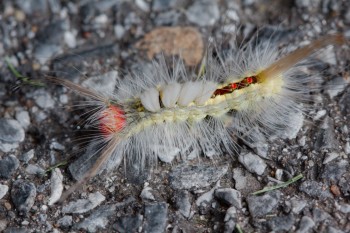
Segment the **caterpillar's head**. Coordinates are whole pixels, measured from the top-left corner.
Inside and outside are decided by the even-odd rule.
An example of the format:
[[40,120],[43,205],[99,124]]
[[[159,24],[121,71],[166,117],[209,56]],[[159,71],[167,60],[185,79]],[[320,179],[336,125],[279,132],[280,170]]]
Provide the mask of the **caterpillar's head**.
[[112,134],[120,132],[125,126],[126,124],[126,119],[124,111],[121,108],[114,105],[110,105],[110,106],[101,112],[99,120],[100,122],[99,127],[103,135],[107,136],[107,137],[111,135]]

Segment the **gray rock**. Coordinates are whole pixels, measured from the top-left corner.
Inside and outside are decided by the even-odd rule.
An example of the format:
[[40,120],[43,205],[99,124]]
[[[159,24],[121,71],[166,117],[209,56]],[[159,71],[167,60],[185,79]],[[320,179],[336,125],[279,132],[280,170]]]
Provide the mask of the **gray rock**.
[[190,201],[189,192],[185,190],[181,190],[177,192],[176,191],[175,199],[175,203],[176,207],[181,214],[186,218],[189,218],[191,213],[191,205]]
[[215,191],[215,197],[226,204],[231,206],[235,206],[237,209],[241,209],[242,208],[241,199],[242,197],[240,192],[234,189],[230,188],[220,188]]
[[339,211],[345,214],[346,214],[350,213],[350,205],[345,203],[341,203],[343,204],[337,205],[337,209],[339,209]]
[[[35,59],[39,61],[40,64],[44,65],[53,57],[61,53],[62,53],[62,49],[60,45],[45,44],[41,44],[36,47],[33,55]],[[41,103],[45,103],[44,98],[43,96],[39,98]]]
[[241,168],[236,168],[234,169],[233,170],[233,178],[235,181],[235,188],[243,194],[243,196],[245,196],[254,191],[261,189],[261,185],[259,181],[249,172],[245,169]]
[[[81,180],[87,172],[89,172],[92,167],[95,163],[97,159],[100,155],[97,150],[96,144],[92,143],[88,146],[88,147],[85,153],[72,163],[69,166],[69,170],[75,180]],[[113,153],[109,159],[104,164],[100,170],[98,174],[100,174],[103,172],[110,172],[115,169],[119,166],[123,158],[121,154],[122,153]]]
[[9,227],[3,232],[6,233],[29,233],[29,230],[27,228],[21,227],[17,228],[19,227]]
[[323,121],[321,126],[316,134],[316,138],[315,147],[316,150],[327,149],[338,149],[339,145],[339,143],[336,138],[333,120],[331,119],[327,116]]
[[344,78],[340,76],[339,76],[327,82],[325,86],[327,87],[326,93],[328,94],[331,99],[332,99],[344,91],[347,86],[347,84]]
[[268,221],[268,225],[270,229],[271,230],[275,232],[281,232],[283,231],[290,232],[290,231],[294,224],[295,220],[294,216],[291,213],[290,215],[282,216],[278,216]]
[[204,193],[200,196],[197,198],[196,203],[197,206],[204,206],[209,205],[211,201],[214,197],[214,193],[217,188],[220,187],[220,182],[218,181],[214,187],[210,190],[209,191]]
[[303,113],[302,111],[298,111],[294,113],[289,115],[290,122],[288,127],[284,130],[280,132],[283,132],[283,138],[292,140],[296,138],[299,132],[303,125],[304,119],[305,118]]
[[331,216],[331,215],[324,211],[320,209],[316,208],[315,207],[312,211],[313,221],[318,222],[323,222],[325,220],[333,218]]
[[157,26],[168,25],[178,25],[179,20],[182,14],[174,10],[172,10],[170,11],[162,12],[157,15],[155,19],[155,23]]
[[263,159],[262,159],[257,155],[250,152],[246,154],[240,154],[238,159],[241,164],[249,171],[258,175],[262,175],[264,172],[267,166]]
[[63,182],[63,176],[59,168],[56,168],[52,171],[50,180],[51,184],[50,186],[51,190],[51,196],[50,194],[48,205],[52,205],[58,201],[59,201],[63,191],[63,185],[62,180]]
[[67,228],[71,226],[73,222],[72,216],[69,216],[67,215],[63,217],[58,220],[57,223],[61,228]]
[[176,7],[174,6],[180,7],[181,1],[182,0],[156,0],[152,2],[154,3],[153,4],[152,9],[155,11],[164,11]]
[[25,171],[30,175],[34,175],[41,176],[45,174],[45,170],[42,168],[36,165],[30,164],[26,167]]
[[339,157],[339,153],[331,152],[327,154],[324,159],[323,164],[326,164],[332,161],[338,157]]
[[65,213],[84,213],[89,211],[93,209],[103,202],[105,199],[105,198],[100,192],[97,192],[89,194],[88,199],[79,199],[79,200],[68,203],[67,205],[62,208],[62,212]]
[[149,200],[154,201],[155,199],[155,198],[151,191],[153,190],[149,187],[145,187],[142,191],[140,195],[140,197],[144,200]]
[[327,186],[320,182],[312,181],[305,181],[300,185],[299,189],[303,192],[314,198],[319,198],[317,199],[323,200],[327,198],[331,198],[333,197],[328,188],[324,188],[327,187]]
[[36,14],[40,15],[45,14],[48,12],[48,5],[46,0],[33,0],[29,2],[30,1],[22,0],[16,0],[15,2],[18,7],[27,14],[30,15]]
[[36,189],[34,184],[30,182],[23,180],[17,180],[13,183],[11,191],[11,198],[13,203],[20,215],[26,214],[32,207],[35,201],[36,193]]
[[114,33],[117,39],[122,39],[125,33],[125,28],[122,26],[124,25],[118,24],[114,26]]
[[[0,83],[0,97],[1,97],[5,96],[6,92],[6,88],[4,83]],[[0,56],[1,54],[1,46],[2,48],[1,44],[2,45],[0,42]]]
[[305,233],[309,232],[309,230],[313,228],[315,225],[314,221],[309,217],[307,216],[303,216],[301,220],[300,219],[299,229],[295,232],[300,233]]
[[347,173],[343,175],[344,176],[340,178],[339,183],[340,188],[344,196],[349,197],[350,195],[350,174],[348,171]]
[[81,229],[85,230],[89,232],[95,232],[106,227],[109,222],[109,217],[116,214],[115,212],[117,207],[117,205],[103,205],[98,208],[91,213],[91,215],[82,221],[78,223],[73,226],[73,229]]
[[16,171],[19,166],[19,161],[14,155],[10,155],[6,157],[5,158],[0,160],[0,178],[4,178],[7,179],[11,178],[12,174]]
[[4,185],[0,184],[0,200],[6,195],[9,189],[10,188],[6,185]]
[[199,1],[197,0],[189,7],[186,13],[186,15],[189,21],[200,26],[210,26],[214,25],[217,20],[219,19],[220,15],[219,7],[218,6],[218,2],[215,0],[201,0]]
[[138,232],[138,228],[142,225],[143,216],[141,215],[137,215],[135,216],[127,216],[118,218],[114,225],[114,229],[118,232],[122,233],[137,232]]
[[115,89],[116,83],[117,85],[118,72],[116,71],[111,71],[98,76],[91,77],[82,82],[82,87],[86,87],[99,93],[104,94],[109,93],[107,94],[112,94]]
[[5,220],[0,220],[0,232],[4,232],[4,231],[6,228],[8,224],[9,223]]
[[17,121],[21,124],[22,127],[26,129],[30,125],[31,121],[30,123],[30,117],[28,111],[25,111],[24,110],[16,112],[16,116],[15,116]]
[[37,89],[32,95],[32,97],[37,105],[41,108],[44,109],[54,108],[55,106],[55,102],[49,93],[43,89]]
[[69,31],[65,31],[67,32],[64,32],[64,41],[66,45],[70,48],[75,48],[77,45],[76,36],[73,32]]
[[195,166],[183,165],[179,165],[172,170],[169,176],[170,184],[174,189],[183,189],[200,188],[207,187],[219,180],[223,176],[227,173],[228,166],[222,166],[200,165]]
[[168,210],[167,207],[167,203],[157,203],[153,204],[145,204],[145,212],[144,217],[145,215],[144,224],[144,232],[147,233],[163,233],[165,230],[167,219]]
[[19,147],[19,143],[7,143],[0,140],[0,151],[5,152],[5,153],[10,152],[15,149]]
[[159,159],[163,162],[167,163],[171,163],[178,154],[179,156],[180,150],[180,149],[176,147],[171,148],[164,146],[160,145],[156,145],[152,147],[152,149]]
[[346,160],[341,160],[337,162],[328,163],[325,165],[321,176],[324,180],[329,181],[335,181],[337,182],[342,176],[345,173],[349,170],[349,162]]
[[61,144],[55,141],[53,141],[52,143],[51,141],[50,148],[51,149],[57,150],[59,151],[63,151],[65,150],[65,146],[64,146]]
[[25,163],[28,163],[34,156],[34,149],[32,149],[27,152],[20,155],[19,156],[19,160]]
[[322,118],[327,114],[327,111],[323,109],[323,110],[318,111],[314,117],[313,118],[314,121],[320,120]]
[[237,212],[236,208],[232,206],[226,212],[224,220],[225,224],[224,229],[224,233],[230,233],[234,232],[236,225],[237,216]]
[[278,202],[280,198],[281,193],[278,191],[272,191],[274,192],[269,192],[262,196],[255,196],[253,195],[248,197],[247,200],[249,211],[254,218],[257,217],[263,217],[267,214],[271,212],[278,204]]
[[204,139],[200,141],[200,145],[204,155],[209,158],[214,158],[212,157],[218,154],[218,152],[214,147],[212,143],[207,139]]
[[343,231],[330,226],[328,226],[326,230],[326,233],[346,233]]
[[[340,105],[341,112],[343,116],[349,116],[350,114],[350,91],[346,91],[342,96],[339,102],[339,107]],[[350,30],[348,31],[349,33],[349,38],[350,36]]]
[[300,200],[295,197],[293,197],[289,200],[291,201],[286,202],[286,205],[290,207],[292,212],[296,214],[298,214],[304,209],[307,204],[307,201],[305,200]]
[[0,144],[1,142],[10,143],[15,143],[22,142],[25,138],[25,133],[20,123],[14,119],[0,118]]

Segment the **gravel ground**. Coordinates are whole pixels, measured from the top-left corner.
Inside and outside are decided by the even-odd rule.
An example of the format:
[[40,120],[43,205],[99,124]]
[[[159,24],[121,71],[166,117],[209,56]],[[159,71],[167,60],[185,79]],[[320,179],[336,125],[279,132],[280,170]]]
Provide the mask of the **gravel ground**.
[[[81,165],[89,152],[83,153],[77,139],[84,134],[81,114],[85,111],[72,107],[81,99],[65,88],[53,85],[42,87],[17,80],[6,64],[4,57],[24,76],[40,80],[47,73],[91,86],[106,76],[118,77],[120,70],[130,70],[149,62],[149,58],[160,52],[152,44],[156,38],[171,38],[178,47],[190,53],[183,54],[186,64],[193,65],[199,62],[209,35],[222,42],[236,34],[238,38],[249,38],[259,28],[260,40],[277,38],[290,49],[325,34],[341,32],[350,37],[350,2],[334,0],[287,0],[283,1],[263,0],[218,1],[212,0],[146,0],[124,1],[120,0],[80,1],[46,0],[2,0],[0,4],[0,222],[0,232],[187,232],[261,232],[326,232],[331,233],[350,232],[350,171],[349,166],[350,144],[349,130],[350,112],[350,90],[347,86],[350,74],[340,67],[349,67],[349,49],[327,49],[318,56],[320,68],[326,76],[323,91],[315,95],[315,106],[305,115],[296,112],[291,128],[269,141],[243,145],[238,155],[219,155],[210,148],[202,152],[192,151],[185,161],[178,158],[176,149],[165,149],[156,168],[139,172],[136,167],[125,169],[122,165],[107,175],[95,178],[61,204],[54,204],[62,191],[72,185],[88,168]],[[302,179],[284,188],[258,195],[251,195],[254,191],[289,180],[301,173]],[[165,41],[162,50],[167,55],[177,55]],[[108,81],[102,87],[109,88],[115,84]],[[54,165],[63,161],[69,162],[53,169]],[[111,161],[110,168],[121,161]],[[200,159],[189,160],[200,153]],[[174,28],[159,28],[170,25]]]

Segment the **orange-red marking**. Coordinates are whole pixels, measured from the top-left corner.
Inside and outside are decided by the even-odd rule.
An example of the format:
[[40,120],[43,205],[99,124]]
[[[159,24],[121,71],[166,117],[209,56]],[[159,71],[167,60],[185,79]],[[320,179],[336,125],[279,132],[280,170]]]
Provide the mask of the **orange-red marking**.
[[113,105],[111,105],[106,109],[101,112],[100,119],[100,129],[104,135],[109,136],[110,134],[119,132],[125,127],[126,123],[125,114],[123,110]]

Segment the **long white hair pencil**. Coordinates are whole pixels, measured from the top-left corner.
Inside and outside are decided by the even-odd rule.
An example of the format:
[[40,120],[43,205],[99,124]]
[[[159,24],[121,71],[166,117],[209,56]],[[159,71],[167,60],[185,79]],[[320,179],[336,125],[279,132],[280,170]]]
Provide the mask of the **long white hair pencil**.
[[307,100],[310,92],[310,84],[319,82],[316,77],[300,73],[302,66],[301,62],[321,49],[330,45],[343,45],[346,40],[342,35],[336,34],[322,37],[301,48],[297,49],[286,55],[280,56],[279,50],[272,44],[257,46],[253,43],[249,43],[233,52],[214,58],[208,53],[205,63],[198,75],[187,71],[181,60],[175,60],[171,67],[162,59],[153,62],[151,68],[145,71],[134,73],[131,79],[124,78],[113,93],[101,93],[91,90],[69,81],[53,77],[50,79],[73,90],[79,94],[91,100],[90,103],[97,109],[88,120],[91,125],[99,131],[92,143],[100,148],[98,158],[90,170],[73,186],[63,195],[62,200],[79,186],[98,173],[102,167],[112,158],[125,161],[142,167],[147,163],[154,163],[161,148],[156,146],[161,145],[166,148],[177,148],[181,150],[190,145],[194,148],[200,149],[208,144],[217,151],[234,151],[236,144],[232,136],[244,139],[258,140],[257,136],[262,137],[268,137],[270,132],[282,129],[289,125],[291,112],[297,110],[304,110],[302,103]]

